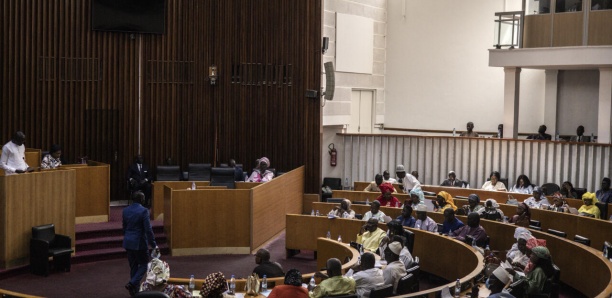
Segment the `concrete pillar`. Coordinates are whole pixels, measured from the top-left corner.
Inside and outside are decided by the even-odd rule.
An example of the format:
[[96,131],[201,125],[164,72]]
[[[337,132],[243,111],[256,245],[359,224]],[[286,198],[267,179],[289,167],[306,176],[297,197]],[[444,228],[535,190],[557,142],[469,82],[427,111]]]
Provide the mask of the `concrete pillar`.
[[504,117],[503,122],[504,126],[503,131],[504,138],[512,138],[516,139],[518,136],[518,127],[519,105],[520,77],[521,68],[511,67],[505,67],[504,72],[505,76],[504,81]]
[[612,68],[600,68],[599,93],[598,116],[597,139],[598,143],[608,144],[611,143],[612,116]]
[[557,115],[557,94],[558,74],[558,70],[545,70],[545,91],[544,118],[544,122],[543,124],[547,126],[547,133],[553,136],[553,141],[558,131],[556,127],[557,121],[556,117]]

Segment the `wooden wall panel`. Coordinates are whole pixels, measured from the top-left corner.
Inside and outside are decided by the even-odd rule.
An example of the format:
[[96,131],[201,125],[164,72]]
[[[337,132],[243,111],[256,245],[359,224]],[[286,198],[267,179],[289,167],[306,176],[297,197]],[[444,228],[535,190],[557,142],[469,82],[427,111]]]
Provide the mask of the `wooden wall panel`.
[[524,21],[525,21],[523,37],[523,48],[551,47],[552,18],[551,14],[539,14],[537,15],[526,15]]
[[612,45],[612,32],[610,31],[612,27],[612,10],[602,10],[598,11],[590,11],[589,14],[588,26],[589,31],[588,40],[588,46],[603,45]]
[[[140,151],[153,168],[169,157],[185,168],[189,162],[225,162],[232,157],[250,169],[257,157],[268,156],[276,170],[285,171],[306,165],[306,192],[318,192],[320,181],[320,100],[305,99],[305,89],[320,90],[321,44],[321,1],[243,0],[186,1],[166,0],[166,34],[158,35],[91,31],[91,0],[4,0],[0,5],[1,64],[0,81],[0,116],[5,124],[0,127],[0,140],[8,140],[14,130],[23,130],[27,136],[27,147],[47,150],[54,142],[62,145],[65,158],[71,162],[83,156],[111,165],[111,199],[125,198],[125,172],[134,155]],[[211,87],[208,77],[208,66],[218,66],[219,81]],[[232,75],[233,67],[240,68],[240,79]]]
[[572,46],[581,46],[583,43],[583,28],[584,12],[568,12],[566,13],[558,13],[554,15],[553,24],[553,47]]

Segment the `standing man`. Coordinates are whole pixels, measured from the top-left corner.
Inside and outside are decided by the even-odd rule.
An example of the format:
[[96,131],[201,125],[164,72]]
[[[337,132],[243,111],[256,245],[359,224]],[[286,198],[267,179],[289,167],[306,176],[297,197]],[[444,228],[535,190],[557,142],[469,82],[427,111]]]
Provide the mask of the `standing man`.
[[478,133],[474,132],[473,130],[474,126],[473,122],[468,122],[466,127],[467,129],[467,131],[460,134],[461,137],[479,137]]
[[148,255],[148,243],[158,254],[159,250],[155,241],[149,218],[149,211],[142,204],[144,200],[144,195],[141,191],[137,191],[132,194],[133,203],[123,210],[123,233],[124,231],[123,247],[127,252],[128,260],[130,267],[130,281],[124,286],[133,297],[138,291],[141,280],[147,269],[147,265],[149,260]]
[[139,154],[134,157],[134,163],[129,166],[127,176],[131,192],[138,191],[142,191],[145,196],[143,203],[145,207],[150,208],[151,204],[151,189],[152,175],[149,169],[149,166],[143,163],[143,156]]
[[415,176],[406,173],[404,166],[400,164],[401,165],[397,165],[396,170],[397,180],[400,185],[400,189],[407,193],[411,190],[411,189],[422,186],[418,180]]
[[576,132],[577,135],[571,137],[570,142],[589,142],[591,141],[590,137],[586,136],[583,135],[585,130],[584,128],[585,127],[581,125],[577,127]]
[[34,169],[28,166],[25,160],[25,134],[20,131],[16,131],[13,135],[11,140],[3,146],[2,151],[0,158],[0,167],[5,171],[5,175],[10,175],[24,173],[28,172],[32,172]]

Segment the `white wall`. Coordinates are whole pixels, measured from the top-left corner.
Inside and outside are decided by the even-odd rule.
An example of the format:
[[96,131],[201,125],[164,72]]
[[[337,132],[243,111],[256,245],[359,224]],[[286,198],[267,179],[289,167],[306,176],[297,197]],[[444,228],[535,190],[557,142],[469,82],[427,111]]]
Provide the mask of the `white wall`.
[[575,135],[577,126],[582,125],[585,127],[585,135],[597,134],[598,118],[597,108],[599,100],[599,70],[567,70],[565,71],[560,71],[558,77],[558,98],[557,121],[557,127],[561,135]]

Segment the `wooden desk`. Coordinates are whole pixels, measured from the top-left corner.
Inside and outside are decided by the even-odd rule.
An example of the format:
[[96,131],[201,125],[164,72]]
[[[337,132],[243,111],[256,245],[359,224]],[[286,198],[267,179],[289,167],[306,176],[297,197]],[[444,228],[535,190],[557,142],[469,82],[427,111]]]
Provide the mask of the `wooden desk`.
[[[419,256],[421,269],[449,280],[454,280],[459,277],[462,283],[471,281],[482,269],[483,257],[471,247],[461,242],[437,234],[419,230],[408,229],[415,233],[415,242],[413,256]],[[357,233],[364,221],[337,218],[329,219],[325,216],[317,216],[287,214],[286,249],[299,249],[316,250],[315,240],[330,231],[332,239],[337,239],[338,235],[342,235],[343,242],[355,241]],[[439,291],[446,286],[454,287],[454,282],[443,286],[408,295],[404,295],[401,297],[414,297],[422,295],[429,295]],[[440,253],[435,247],[445,247],[444,253]],[[386,229],[386,225],[380,223],[379,228]]]
[[[356,191],[362,191],[372,182],[355,181],[353,190]],[[395,183],[391,184],[393,185],[397,192],[401,193],[403,192],[399,187],[400,184]],[[378,193],[380,192],[375,192]]]
[[[561,281],[569,285],[589,297],[603,297],[608,298],[612,292],[612,262],[603,258],[601,250],[588,247],[570,240],[551,235],[547,233],[529,229],[531,233],[537,238],[546,240],[554,262],[561,270]],[[504,251],[510,249],[515,240],[513,237],[516,226],[511,224],[505,224],[500,222],[485,220],[481,220],[481,224],[491,238],[490,247],[494,250]],[[443,214],[439,213],[428,213],[428,215],[437,222],[443,222]],[[467,221],[467,216],[458,216],[458,218],[465,222]],[[501,252],[499,257],[505,257],[505,252]]]
[[59,170],[74,170],[76,173],[75,177],[76,195],[75,220],[76,224],[102,222],[108,222],[110,213],[110,165],[94,161],[88,161],[88,164],[72,164],[59,166]]
[[[311,204],[315,210],[319,210],[321,215],[326,215],[331,211],[333,207],[341,205],[338,203],[333,203],[315,202]],[[402,208],[387,207],[381,207],[380,209],[384,214],[389,216],[394,219],[401,215]],[[351,207],[355,212],[356,214],[360,214],[364,215],[366,212],[370,211],[370,206],[368,205],[353,204]]]
[[75,189],[76,171],[57,170],[51,171],[38,172],[0,177],[0,223],[0,268],[11,268],[29,263],[29,247],[32,227],[51,223],[55,224],[56,233],[66,235],[73,239],[73,246],[75,237],[75,207],[76,193]]
[[211,182],[207,181],[154,181],[152,184],[152,198],[151,215],[152,219],[163,219],[164,213],[164,186],[168,186],[173,189],[189,189],[192,187],[192,183],[196,183],[196,188],[199,186],[209,186]]
[[26,163],[31,167],[35,169],[37,169],[40,167],[42,159],[42,153],[40,149],[26,148],[25,151],[25,155]]

